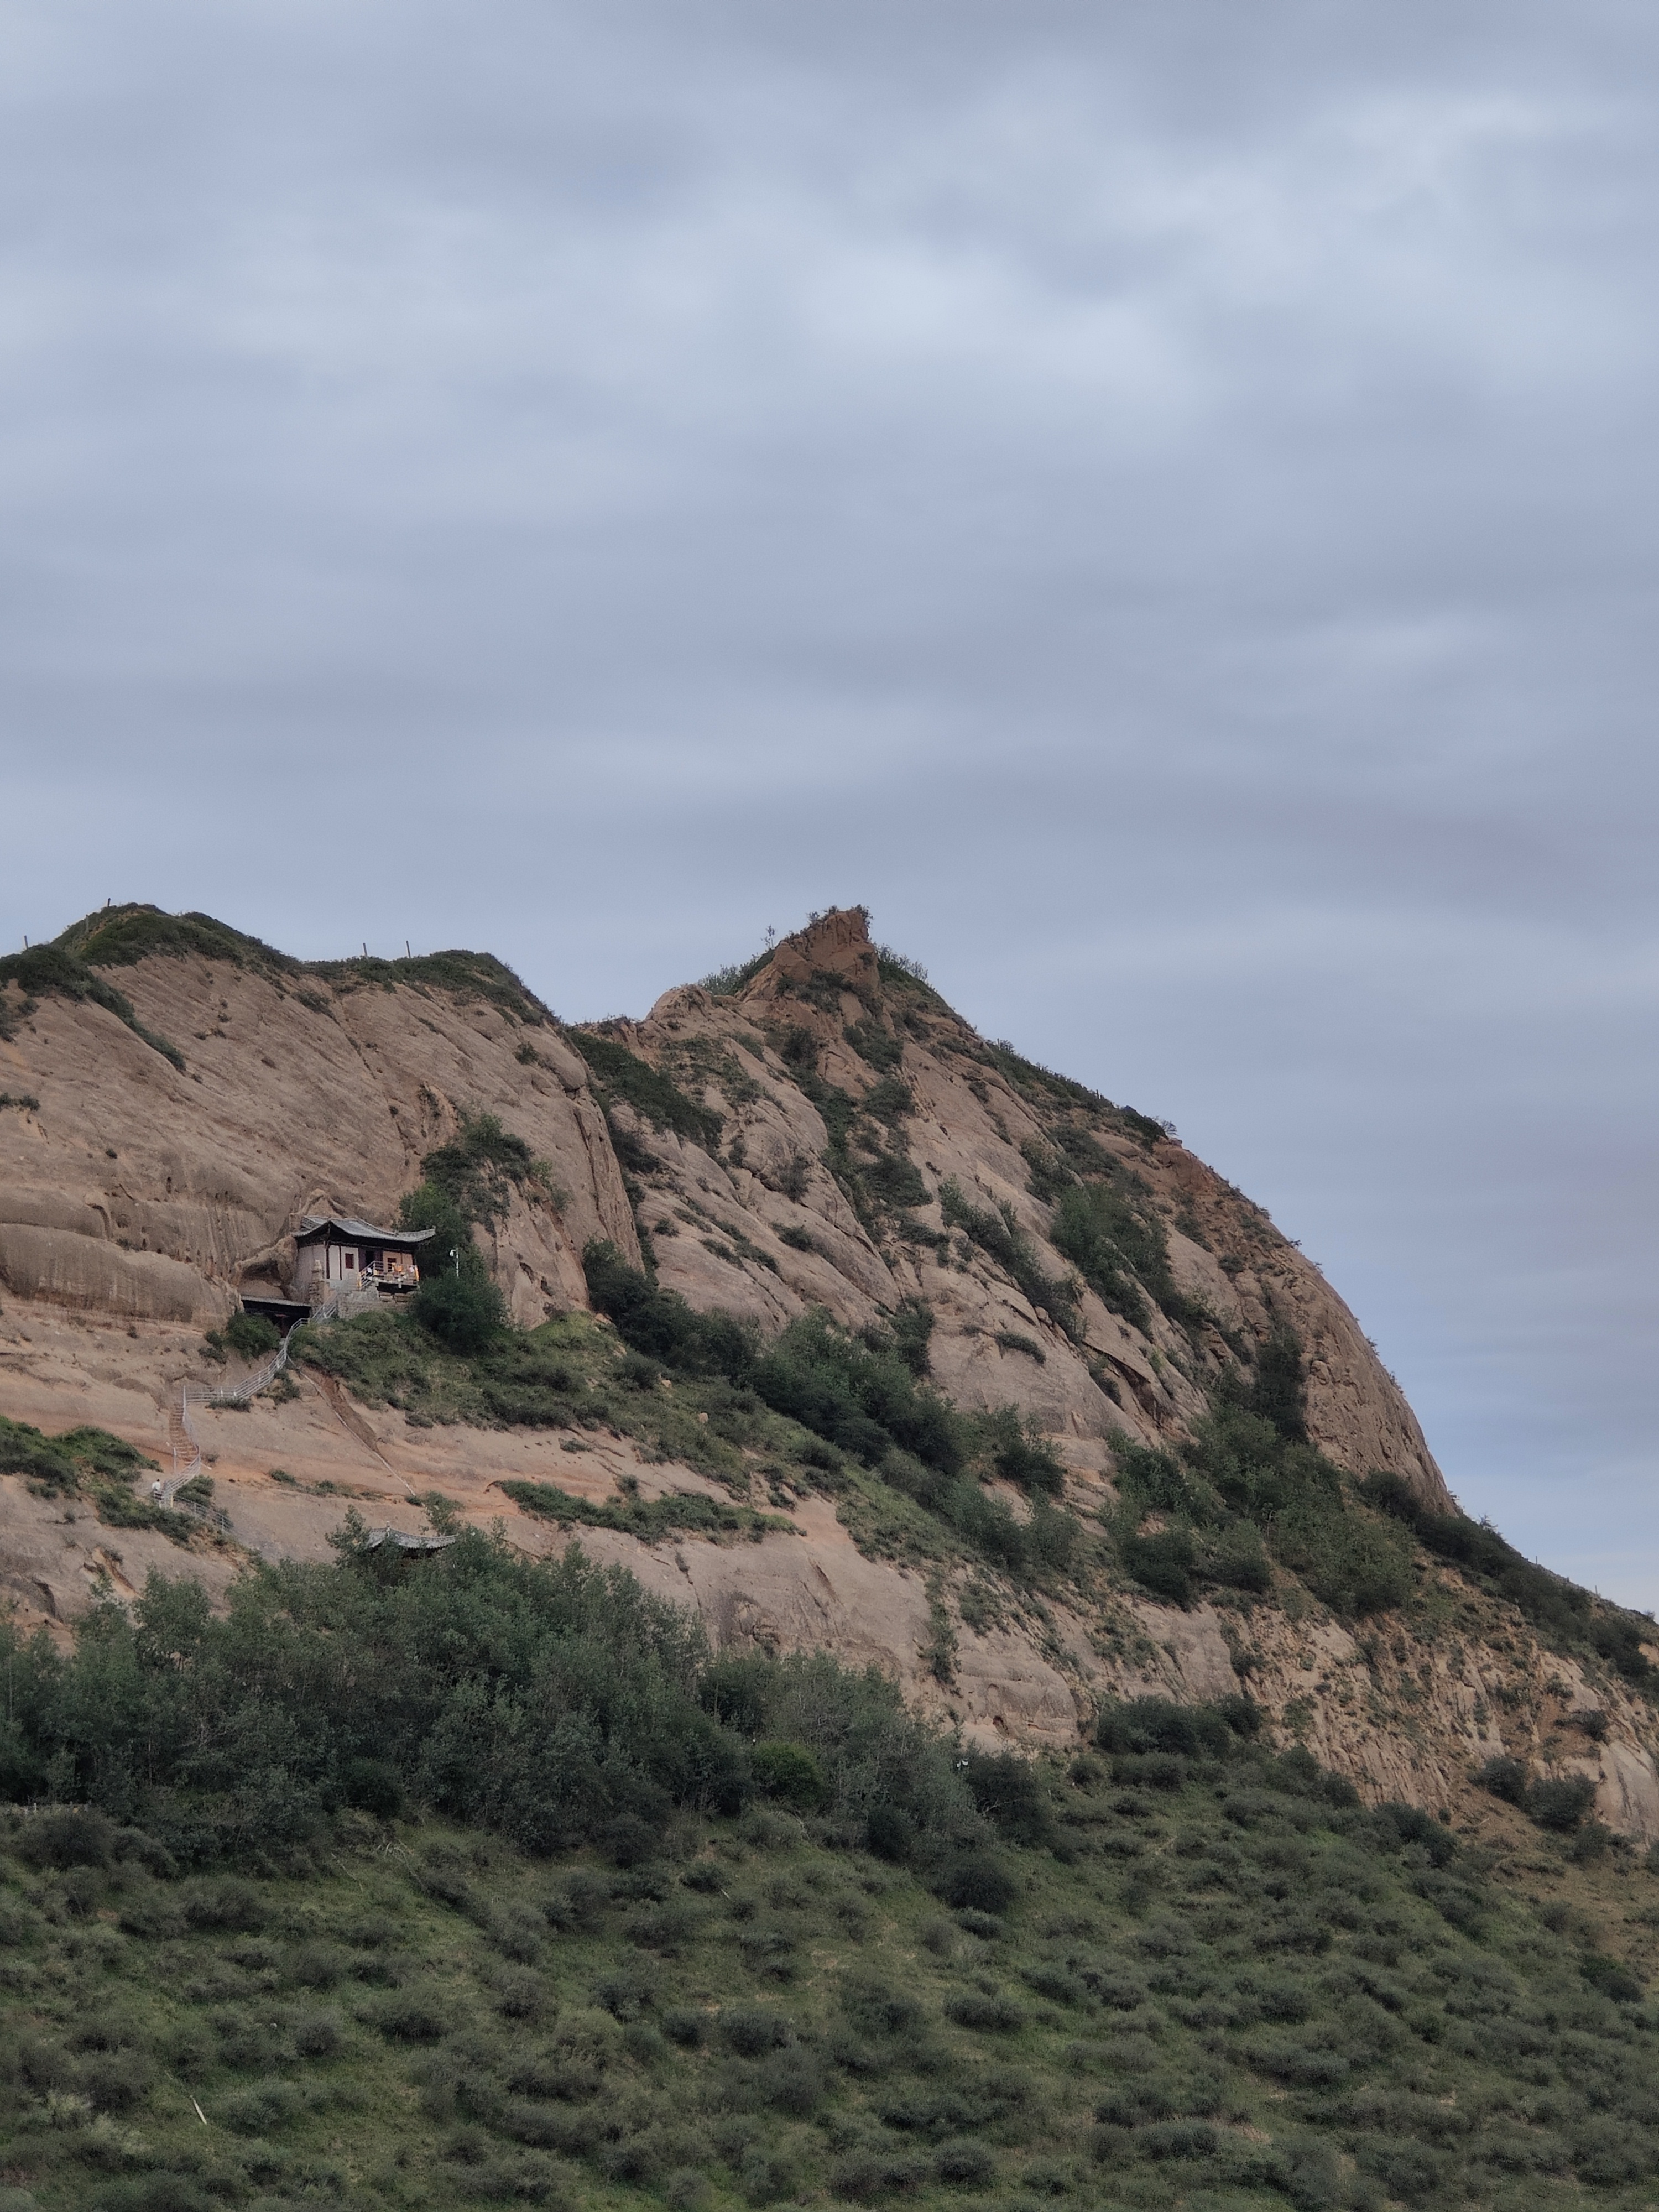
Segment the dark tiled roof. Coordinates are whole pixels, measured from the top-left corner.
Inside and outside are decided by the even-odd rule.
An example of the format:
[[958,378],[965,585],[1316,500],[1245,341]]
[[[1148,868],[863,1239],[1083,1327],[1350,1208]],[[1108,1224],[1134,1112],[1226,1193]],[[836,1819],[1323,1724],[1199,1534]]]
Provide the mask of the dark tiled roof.
[[454,1537],[433,1534],[414,1534],[389,1527],[370,1530],[363,1540],[364,1549],[376,1550],[388,1544],[403,1552],[426,1553],[448,1547],[457,1540]]
[[301,1218],[295,1235],[301,1242],[330,1231],[346,1239],[366,1243],[394,1246],[411,1246],[422,1243],[436,1233],[433,1229],[410,1231],[380,1227],[352,1218],[327,1216]]

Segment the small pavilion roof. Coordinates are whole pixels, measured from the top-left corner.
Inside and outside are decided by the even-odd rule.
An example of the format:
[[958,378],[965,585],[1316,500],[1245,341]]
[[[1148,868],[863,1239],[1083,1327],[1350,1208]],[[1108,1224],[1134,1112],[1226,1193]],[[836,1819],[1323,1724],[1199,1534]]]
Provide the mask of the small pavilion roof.
[[352,1218],[328,1215],[320,1217],[301,1217],[296,1232],[296,1242],[306,1243],[332,1233],[342,1240],[368,1244],[410,1247],[420,1244],[436,1233],[432,1228],[411,1231],[380,1227]]
[[453,1535],[441,1535],[434,1534],[411,1534],[388,1526],[368,1531],[363,1540],[363,1549],[373,1551],[389,1546],[405,1553],[428,1554],[447,1548],[458,1540]]

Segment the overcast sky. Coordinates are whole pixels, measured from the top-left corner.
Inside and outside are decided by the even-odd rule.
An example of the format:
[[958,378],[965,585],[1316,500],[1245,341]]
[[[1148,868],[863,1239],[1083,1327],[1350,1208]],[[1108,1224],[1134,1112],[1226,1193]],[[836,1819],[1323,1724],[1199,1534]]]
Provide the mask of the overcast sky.
[[1638,4],[1132,4],[456,0],[0,0],[0,942],[50,934],[108,896],[209,910],[301,954],[486,946],[569,1016],[633,1010],[827,904],[859,901],[978,1026],[1178,1127],[1327,1268],[1407,1389],[1460,1498],[1541,1558],[1632,1603],[1659,1606],[1655,1145],[1656,204],[1659,16]]

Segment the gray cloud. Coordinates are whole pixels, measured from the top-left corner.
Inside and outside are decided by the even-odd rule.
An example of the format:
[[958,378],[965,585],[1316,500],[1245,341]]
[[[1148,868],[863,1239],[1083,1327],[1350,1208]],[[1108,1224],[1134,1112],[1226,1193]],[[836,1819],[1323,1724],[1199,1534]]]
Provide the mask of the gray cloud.
[[[860,897],[983,1029],[1161,1113],[1319,1256],[1401,1374],[1462,1497],[1547,1557],[1638,1603],[1659,1600],[1659,1522],[1645,1377],[1653,1333],[1654,696],[1654,25],[1637,9],[1220,7],[693,5],[17,5],[0,28],[0,787],[8,830],[0,928],[40,935],[112,894],[206,908],[304,952],[467,941],[498,949],[566,1012],[633,1007],[824,903]],[[407,860],[401,880],[354,859],[363,830]]]

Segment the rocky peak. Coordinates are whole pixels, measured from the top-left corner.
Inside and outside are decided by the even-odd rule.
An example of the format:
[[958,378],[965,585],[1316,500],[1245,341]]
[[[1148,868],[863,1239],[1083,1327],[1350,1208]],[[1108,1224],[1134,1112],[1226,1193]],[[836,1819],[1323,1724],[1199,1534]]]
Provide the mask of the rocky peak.
[[880,988],[877,951],[869,937],[867,909],[860,907],[832,909],[815,918],[805,928],[780,941],[769,961],[754,977],[744,995],[754,1002],[775,999],[781,991],[796,990],[818,983],[848,991],[872,1005],[878,999]]

